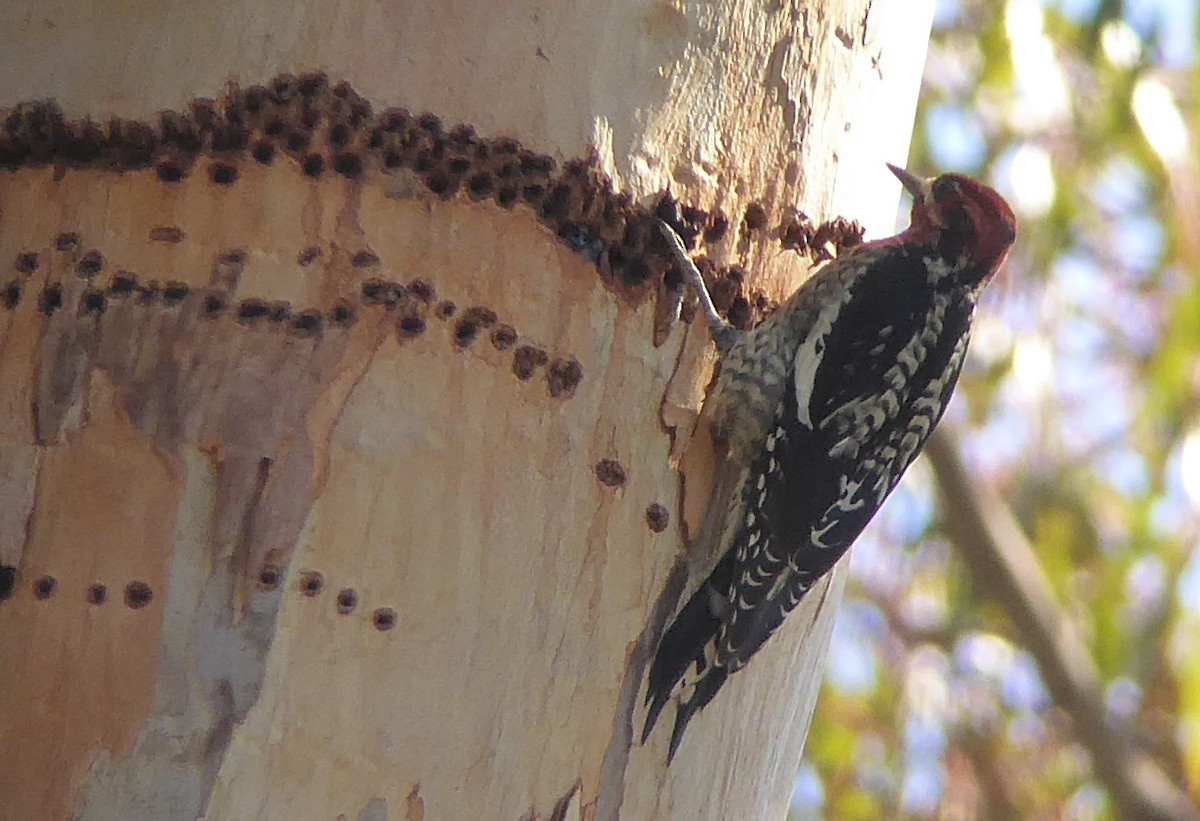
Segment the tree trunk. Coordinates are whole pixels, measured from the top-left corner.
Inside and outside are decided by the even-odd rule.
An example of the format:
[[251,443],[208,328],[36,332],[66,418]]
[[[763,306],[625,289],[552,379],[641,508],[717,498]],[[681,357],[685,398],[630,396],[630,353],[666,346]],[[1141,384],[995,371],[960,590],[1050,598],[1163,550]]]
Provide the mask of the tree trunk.
[[702,515],[714,453],[698,414],[713,357],[703,326],[672,323],[667,263],[648,215],[678,199],[740,320],[787,294],[836,233],[817,237],[807,255],[781,249],[796,208],[819,221],[843,212],[879,235],[891,228],[897,189],[882,164],[905,157],[931,11],[902,0],[690,4],[625,0],[493,4],[460,0],[106,4],[15,0],[0,10],[0,236],[0,814],[5,819],[779,818],[786,804],[819,683],[839,585],[812,593],[782,631],[695,721],[669,770],[664,727],[639,747],[645,664],[684,583],[684,535]]

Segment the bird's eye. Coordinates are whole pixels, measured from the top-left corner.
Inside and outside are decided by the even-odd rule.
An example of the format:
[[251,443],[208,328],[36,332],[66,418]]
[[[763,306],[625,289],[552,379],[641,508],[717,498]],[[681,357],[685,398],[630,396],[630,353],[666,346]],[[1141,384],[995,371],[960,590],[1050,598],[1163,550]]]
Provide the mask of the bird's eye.
[[[940,252],[947,258],[957,258],[973,240],[975,236],[975,224],[967,210],[961,203],[951,203],[944,206],[942,210],[943,230],[939,233],[938,247]],[[949,283],[952,278],[946,278]]]
[[957,233],[966,234],[973,233],[974,228],[974,224],[965,207],[957,205],[948,209],[945,215],[948,228]]

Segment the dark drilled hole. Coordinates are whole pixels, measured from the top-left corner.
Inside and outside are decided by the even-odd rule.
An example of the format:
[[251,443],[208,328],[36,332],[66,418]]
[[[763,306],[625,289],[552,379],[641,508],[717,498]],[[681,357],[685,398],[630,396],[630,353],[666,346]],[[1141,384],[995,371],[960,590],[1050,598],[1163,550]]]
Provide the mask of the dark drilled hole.
[[544,219],[551,222],[563,219],[569,215],[572,201],[572,188],[565,184],[559,184],[548,194],[541,207],[541,214]]
[[334,305],[330,313],[331,321],[335,324],[341,327],[346,327],[353,323],[354,319],[354,308],[347,302],[343,300]]
[[160,181],[170,183],[175,183],[181,181],[184,176],[184,170],[181,164],[174,160],[161,160],[157,165],[155,170],[157,176]]
[[498,318],[495,311],[485,306],[473,306],[466,311],[465,317],[483,327],[490,327],[496,324]]
[[89,604],[96,605],[104,604],[107,600],[108,596],[108,591],[107,586],[101,583],[95,583],[88,586],[86,593],[86,599]]
[[268,304],[267,318],[274,323],[282,323],[288,321],[291,317],[291,307],[289,301],[275,301]]
[[520,150],[520,143],[514,139],[506,137],[500,137],[492,141],[492,151],[497,155],[514,155],[518,154]]
[[255,298],[250,298],[243,301],[239,306],[237,315],[239,320],[249,322],[268,316],[271,312],[271,308],[265,301]]
[[337,593],[337,612],[344,615],[352,612],[356,607],[358,603],[358,594],[353,588],[344,588]]
[[224,312],[228,308],[226,296],[219,294],[210,294],[205,297],[203,304],[203,310],[205,314],[210,317],[214,317]]
[[0,601],[6,600],[10,598],[15,588],[16,580],[16,567],[11,565],[0,565]]
[[559,358],[550,363],[547,369],[548,390],[552,397],[571,396],[582,379],[583,373],[581,364],[575,358]]
[[39,261],[38,254],[34,252],[23,252],[16,255],[14,266],[19,273],[26,274],[30,274],[36,271],[39,266]]
[[401,334],[407,337],[414,337],[423,333],[426,328],[426,323],[424,319],[418,315],[414,314],[406,314],[398,320],[398,327]]
[[744,224],[746,229],[750,231],[759,231],[766,227],[767,221],[767,213],[762,203],[754,202],[747,207],[744,217]]
[[323,575],[317,571],[305,571],[300,575],[299,584],[300,593],[308,597],[313,597],[319,594],[323,590],[324,584]]
[[442,132],[442,124],[441,119],[436,115],[428,112],[420,114],[417,120],[417,127],[433,136],[439,136]]
[[606,486],[611,487],[618,487],[624,485],[626,481],[626,473],[622,465],[615,460],[609,459],[602,459],[596,464],[594,469],[597,479]]
[[513,370],[518,379],[525,381],[533,376],[537,368],[546,364],[549,356],[542,350],[532,346],[525,345],[517,348],[514,354]]
[[220,254],[219,259],[221,264],[233,266],[239,266],[245,263],[247,256],[247,251],[242,248],[238,248],[225,251]]
[[157,226],[150,229],[148,236],[149,240],[156,242],[160,242],[170,244],[175,244],[180,242],[185,238],[185,234],[183,230],[177,226]]
[[457,190],[459,185],[459,178],[440,169],[434,171],[427,176],[425,182],[430,191],[440,198],[447,199],[453,196]]
[[792,220],[782,226],[780,237],[781,246],[786,249],[803,252],[807,249],[812,236],[804,223],[797,220]]
[[459,320],[456,324],[454,332],[454,340],[456,344],[462,347],[468,346],[476,337],[480,329],[478,323],[473,322],[466,318]]
[[213,131],[211,141],[211,147],[214,152],[231,152],[243,150],[248,142],[248,132],[237,123],[225,122],[219,124]]
[[648,281],[653,276],[653,271],[644,259],[640,255],[630,259],[624,267],[622,271],[622,278],[631,285],[639,285]]
[[334,159],[333,166],[335,172],[344,177],[353,179],[361,176],[363,169],[363,163],[361,157],[354,153],[346,152],[337,155]]
[[120,297],[124,297],[133,293],[136,288],[137,284],[136,278],[131,274],[127,273],[118,273],[113,279],[110,285],[109,290],[111,295]]
[[307,151],[311,143],[311,136],[309,132],[302,130],[294,130],[287,135],[286,142],[288,150],[297,153]]
[[157,299],[160,294],[160,288],[157,281],[152,280],[145,285],[136,287],[136,298],[139,304],[146,306],[153,304]]
[[244,105],[247,112],[251,114],[259,114],[265,107],[269,97],[269,93],[266,88],[259,86],[250,86],[246,91],[244,97]]
[[414,278],[408,286],[410,292],[418,299],[427,304],[433,301],[436,295],[436,292],[432,284],[425,280],[418,278]]
[[435,314],[439,319],[445,320],[453,317],[457,309],[456,303],[450,300],[443,300],[436,305]]
[[391,630],[397,624],[397,614],[392,608],[386,607],[380,607],[375,610],[372,615],[372,622],[375,628],[380,631],[384,631]]
[[282,579],[282,573],[281,569],[278,565],[271,563],[266,563],[260,569],[257,582],[259,588],[266,590],[272,590],[277,589]]
[[206,131],[211,129],[214,125],[217,119],[217,113],[214,101],[204,98],[200,98],[192,101],[190,107],[197,126],[202,130]]
[[410,121],[410,116],[407,110],[399,108],[387,109],[383,114],[381,122],[385,131],[393,133],[397,133],[404,130]]
[[469,345],[477,336],[479,331],[495,324],[497,316],[493,310],[479,305],[466,310],[455,326],[454,336],[456,344],[463,346]]
[[502,164],[496,171],[495,176],[499,179],[505,181],[510,181],[519,178],[522,174],[521,168],[519,163],[515,161],[510,161]]
[[502,324],[493,329],[491,336],[491,340],[493,345],[496,349],[501,351],[506,350],[514,345],[518,338],[517,333],[512,326],[506,324]]
[[0,291],[0,303],[7,309],[15,308],[19,302],[22,294],[22,284],[20,280],[14,279],[5,285],[2,291]]
[[101,291],[90,289],[82,294],[80,305],[81,311],[85,314],[100,314],[104,312],[106,305],[106,300],[104,295]]
[[55,283],[44,286],[39,299],[39,308],[43,314],[49,316],[53,314],[62,307],[63,301],[62,285]]
[[295,98],[299,91],[299,83],[296,77],[289,74],[283,74],[272,79],[270,86],[272,95],[275,102],[281,104],[285,104],[290,102]]
[[516,204],[519,196],[516,188],[512,186],[506,186],[499,189],[496,195],[496,203],[505,209],[512,209]]
[[59,251],[68,251],[77,247],[80,243],[80,235],[76,232],[65,232],[58,235],[55,240],[55,248]]
[[104,259],[102,255],[98,251],[92,250],[84,254],[75,264],[75,272],[77,276],[84,278],[94,277],[103,269]]
[[254,146],[252,150],[252,156],[259,164],[269,164],[273,161],[275,154],[275,147],[269,142],[265,140],[260,140]]
[[348,145],[352,136],[352,131],[346,123],[335,123],[330,129],[328,135],[328,141],[331,146],[338,149],[343,149]]
[[521,188],[521,197],[528,203],[535,206],[541,203],[546,197],[546,189],[540,185],[527,185]]
[[491,175],[484,173],[479,173],[468,178],[467,183],[467,188],[469,195],[472,199],[482,199],[491,195],[495,188],[495,184]]
[[304,174],[313,178],[319,177],[323,173],[325,165],[325,160],[320,154],[309,154],[302,160],[302,169]]
[[153,596],[153,592],[148,584],[140,581],[132,581],[126,585],[125,592],[125,604],[132,609],[141,609],[148,605],[152,600]]
[[646,511],[646,518],[647,524],[652,532],[659,533],[665,530],[669,524],[670,518],[669,513],[665,506],[659,503],[654,503],[649,505]]
[[403,293],[403,286],[397,283],[377,278],[372,278],[362,282],[361,291],[364,301],[370,304],[381,304],[391,307],[397,303]]
[[301,312],[292,321],[292,327],[295,332],[303,336],[309,336],[314,335],[320,331],[323,321],[320,312],[312,309]]
[[165,304],[170,305],[177,304],[187,297],[189,290],[189,286],[185,283],[173,280],[167,282],[163,290],[163,299]]
[[753,313],[752,308],[748,300],[742,296],[737,296],[732,302],[727,312],[727,317],[730,323],[735,327],[742,330],[749,330],[753,323]]
[[213,163],[209,168],[209,175],[210,179],[214,184],[223,186],[230,185],[236,181],[238,176],[238,171],[236,167],[225,163]]
[[354,267],[362,268],[379,266],[380,260],[374,252],[367,250],[362,250],[355,253],[352,258],[351,263]]
[[706,243],[715,243],[720,241],[725,237],[729,226],[728,219],[719,211],[712,214],[707,225],[704,230],[703,236]]
[[[538,155],[531,152],[522,152],[520,158],[523,174],[550,174],[554,169],[556,164],[553,158],[545,155]],[[581,173],[586,176],[586,166],[577,164],[568,164],[565,173],[569,176],[577,176]]]
[[458,148],[464,150],[469,147],[475,138],[476,134],[474,127],[470,124],[462,123],[454,126],[447,136],[449,142]]
[[311,98],[316,96],[328,87],[328,76],[322,71],[303,75],[299,78],[298,85],[299,92],[303,97]]
[[41,600],[47,599],[53,595],[57,589],[58,583],[55,577],[48,575],[44,575],[35,580],[33,587],[33,593],[35,598]]

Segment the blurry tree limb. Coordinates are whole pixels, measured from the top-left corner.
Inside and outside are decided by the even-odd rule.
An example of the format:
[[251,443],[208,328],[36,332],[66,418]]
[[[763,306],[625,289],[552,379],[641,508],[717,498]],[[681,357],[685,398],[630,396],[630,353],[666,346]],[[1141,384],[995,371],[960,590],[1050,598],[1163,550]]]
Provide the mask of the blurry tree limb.
[[1103,682],[1089,650],[1078,629],[1058,602],[1029,542],[1009,508],[994,489],[968,474],[951,431],[944,425],[930,440],[926,451],[932,463],[943,500],[946,529],[969,566],[976,584],[995,598],[1019,632],[1023,643],[1033,654],[1055,703],[1071,717],[1079,739],[1090,753],[1096,775],[1107,787],[1120,817],[1142,819],[1199,819],[1200,813],[1187,795],[1174,784],[1155,760],[1136,744],[1134,730],[1108,714],[1105,707]]

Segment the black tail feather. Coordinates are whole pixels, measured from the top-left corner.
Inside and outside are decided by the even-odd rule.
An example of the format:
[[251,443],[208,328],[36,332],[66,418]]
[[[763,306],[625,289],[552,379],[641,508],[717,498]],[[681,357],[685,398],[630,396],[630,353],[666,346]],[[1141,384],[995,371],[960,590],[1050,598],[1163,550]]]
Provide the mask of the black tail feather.
[[649,707],[643,730],[642,738],[643,744],[652,730],[663,708],[669,700],[677,683],[684,675],[690,664],[703,659],[704,647],[716,632],[720,623],[711,613],[706,590],[702,586],[691,598],[677,616],[660,643],[650,669],[645,700]]
[[687,725],[693,715],[709,703],[724,683],[729,674],[728,670],[724,668],[713,668],[697,682],[696,688],[691,698],[685,702],[681,701],[677,707],[674,726],[668,752],[668,764],[671,762],[680,744]]
[[[707,583],[697,590],[678,614],[660,642],[650,670],[645,701],[649,706],[642,734],[642,744],[648,738],[663,708],[669,700],[676,685],[693,662],[703,669],[706,647],[720,628],[721,620],[714,612],[714,603],[720,600],[713,592],[727,590],[732,567],[732,556],[726,556],[714,570]],[[685,726],[693,713],[709,702],[728,675],[723,671],[713,671],[704,677],[696,692],[678,707],[670,754],[674,754]]]

